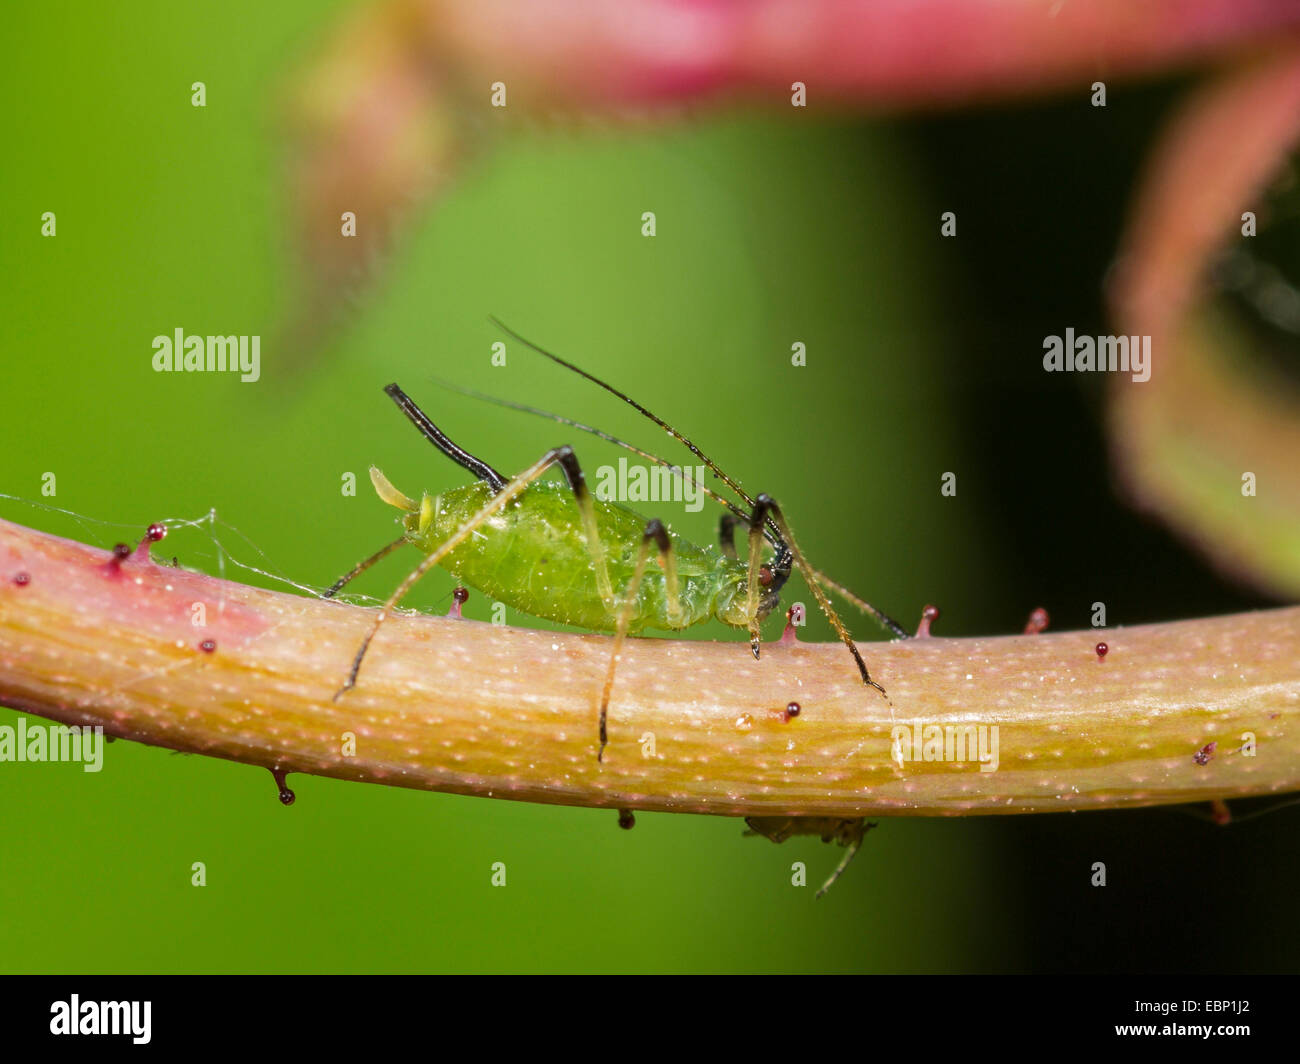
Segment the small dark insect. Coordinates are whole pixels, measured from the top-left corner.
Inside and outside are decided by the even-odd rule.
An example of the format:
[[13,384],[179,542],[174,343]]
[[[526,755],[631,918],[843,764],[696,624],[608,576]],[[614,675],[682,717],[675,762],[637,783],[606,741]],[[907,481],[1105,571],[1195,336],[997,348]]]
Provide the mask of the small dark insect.
[[635,817],[632,811],[627,809],[621,809],[618,815],[618,826],[622,829],[629,830],[634,827],[636,822]]
[[749,829],[744,835],[761,835],[778,844],[796,835],[817,835],[824,842],[835,842],[848,848],[844,858],[816,894],[817,899],[822,897],[837,880],[855,856],[867,831],[877,826],[876,822],[869,822],[862,818],[851,819],[837,818],[791,817],[748,817],[745,822]]
[[1201,748],[1194,756],[1194,761],[1201,766],[1206,766],[1213,759],[1217,746],[1217,742],[1210,742]]

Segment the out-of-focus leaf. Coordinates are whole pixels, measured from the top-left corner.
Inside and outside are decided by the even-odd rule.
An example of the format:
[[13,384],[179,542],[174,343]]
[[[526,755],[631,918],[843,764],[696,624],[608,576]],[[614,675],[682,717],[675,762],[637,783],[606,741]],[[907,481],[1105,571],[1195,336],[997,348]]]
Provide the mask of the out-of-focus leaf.
[[[1250,355],[1255,340],[1219,307],[1208,279],[1215,256],[1235,242],[1251,240],[1242,233],[1244,211],[1257,212],[1259,226],[1268,224],[1263,193],[1300,138],[1300,50],[1293,46],[1219,79],[1194,99],[1159,147],[1134,205],[1132,225],[1112,281],[1111,298],[1121,334],[1152,336],[1152,370],[1145,384],[1119,374],[1112,393],[1111,424],[1113,451],[1125,485],[1137,505],[1163,518],[1225,569],[1264,588],[1292,596],[1300,591],[1300,395]],[[1254,473],[1256,495],[1243,494],[1243,476]]]

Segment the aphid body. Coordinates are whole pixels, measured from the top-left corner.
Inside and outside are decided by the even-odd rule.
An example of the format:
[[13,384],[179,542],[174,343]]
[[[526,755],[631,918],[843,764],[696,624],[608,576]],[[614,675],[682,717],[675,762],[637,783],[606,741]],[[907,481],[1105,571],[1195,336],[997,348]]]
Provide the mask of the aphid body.
[[[613,632],[618,628],[619,591],[632,586],[648,519],[616,503],[592,498],[591,503],[610,581],[618,596],[613,604],[602,591],[578,502],[568,485],[540,479],[483,523],[477,533],[455,548],[439,563],[463,583],[521,613],[594,631]],[[746,563],[725,557],[717,548],[702,547],[667,529],[677,586],[675,607],[667,588],[669,575],[662,563],[647,566],[628,614],[627,632],[680,630],[714,619],[738,628],[748,628]],[[405,539],[428,556],[491,502],[494,491],[483,481],[422,498],[418,504],[395,491],[377,470],[371,472],[381,497],[404,511]],[[764,619],[780,601],[775,577],[768,568],[765,587],[758,604],[758,621]]]

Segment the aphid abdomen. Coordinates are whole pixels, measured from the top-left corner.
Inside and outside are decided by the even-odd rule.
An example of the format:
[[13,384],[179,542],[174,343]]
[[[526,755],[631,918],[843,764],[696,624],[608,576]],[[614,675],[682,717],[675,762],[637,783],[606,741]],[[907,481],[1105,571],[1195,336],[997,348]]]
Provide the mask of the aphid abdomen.
[[[459,581],[521,613],[595,631],[613,632],[618,618],[600,591],[593,559],[571,490],[564,484],[546,481],[533,485],[450,554],[442,563]],[[672,537],[678,560],[680,612],[670,617],[663,572],[655,565],[644,574],[629,631],[652,629],[672,632],[710,618],[722,573],[720,558],[678,537]],[[596,500],[596,517],[614,593],[619,602],[632,576],[646,518],[623,507]],[[406,517],[407,537],[427,554],[451,536],[492,498],[491,488],[482,482],[449,491],[433,499],[433,513],[423,532],[418,511]]]

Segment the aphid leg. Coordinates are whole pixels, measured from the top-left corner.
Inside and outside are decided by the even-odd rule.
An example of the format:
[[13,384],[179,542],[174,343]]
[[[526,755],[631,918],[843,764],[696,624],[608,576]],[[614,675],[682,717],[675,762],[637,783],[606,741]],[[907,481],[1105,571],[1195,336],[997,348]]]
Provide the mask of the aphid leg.
[[403,536],[392,542],[354,567],[351,571],[341,577],[329,588],[321,594],[323,598],[332,598],[348,583],[396,549],[408,540]]
[[608,610],[612,613],[615,608],[615,600],[609,575],[604,547],[598,531],[594,505],[583,474],[571,447],[565,446],[557,449],[555,461],[561,466],[576,501],[583,525],[588,548],[592,556],[598,588]]
[[[853,657],[864,683],[877,689],[890,705],[891,720],[893,717],[893,705],[885,689],[870,677],[868,669],[854,641],[831,604],[818,580],[818,574],[807,563],[778,504],[769,495],[761,494],[756,499],[754,524],[751,528],[751,541],[754,528],[758,526],[759,507],[763,507],[775,524],[792,558],[818,602],[820,607]],[[754,562],[751,557],[750,579],[752,589],[755,579]]]
[[[839,833],[838,841],[847,846],[846,853],[832,874],[814,896],[819,899],[826,894],[852,861],[862,844],[866,832],[877,825],[860,819],[855,821],[847,821]],[[825,842],[836,836],[823,837]]]
[[769,512],[774,506],[766,495],[760,495],[756,500],[749,523],[748,544],[748,573],[746,614],[748,618],[752,652],[755,659],[760,659],[761,633],[759,618],[759,583],[766,585],[772,582],[772,569],[762,563],[762,548],[764,540],[764,528]]
[[718,538],[723,555],[730,560],[737,560],[738,556],[735,544],[735,527],[742,522],[735,515],[728,513],[722,515],[720,520]]
[[538,461],[505,484],[499,492],[471,518],[421,562],[402,582],[380,609],[370,630],[364,639],[355,657],[346,682],[334,696],[334,701],[355,686],[362,662],[370,644],[395,606],[425,574],[465,541],[492,516],[502,510],[548,470],[551,465],[559,463],[573,452],[567,445],[549,451]]
[[745,822],[748,829],[742,834],[746,837],[755,836],[762,836],[777,844],[782,843],[797,833],[800,822],[798,818],[784,817],[746,817]]
[[657,517],[647,523],[638,552],[633,574],[628,584],[618,611],[615,638],[602,691],[598,721],[599,750],[598,762],[603,761],[603,752],[608,743],[607,722],[608,708],[617,666],[628,632],[630,621],[647,565],[652,544],[656,546],[665,572],[666,588],[670,613],[676,615],[679,609],[675,562],[667,529]]

